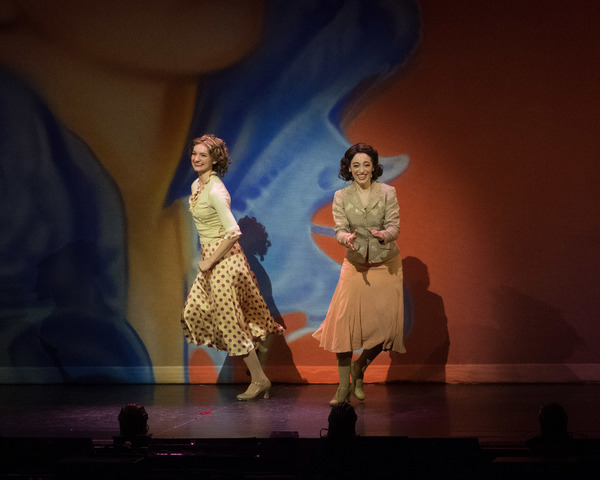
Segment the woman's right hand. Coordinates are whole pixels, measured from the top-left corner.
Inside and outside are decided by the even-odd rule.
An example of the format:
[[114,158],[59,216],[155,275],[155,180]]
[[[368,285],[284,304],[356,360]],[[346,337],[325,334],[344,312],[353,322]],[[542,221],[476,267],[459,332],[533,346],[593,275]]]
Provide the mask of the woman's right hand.
[[357,236],[357,232],[355,230],[354,232],[347,237],[346,236],[345,246],[351,250],[355,250],[354,246],[354,242],[355,242]]
[[213,266],[212,262],[208,259],[206,259],[198,262],[198,267],[201,272],[205,272],[211,269]]

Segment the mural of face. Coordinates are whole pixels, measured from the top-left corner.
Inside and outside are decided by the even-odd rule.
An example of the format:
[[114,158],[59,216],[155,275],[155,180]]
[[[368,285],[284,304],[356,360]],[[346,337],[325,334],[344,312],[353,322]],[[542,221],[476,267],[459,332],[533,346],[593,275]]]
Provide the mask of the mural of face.
[[40,0],[10,0],[0,13],[2,23],[33,31],[47,43],[73,51],[80,56],[122,69],[175,75],[179,74],[202,73],[227,66],[238,60],[254,47],[260,36],[264,10],[264,0],[250,0],[242,2],[238,0],[132,0],[128,1],[110,0],[83,2],[76,0],[58,0],[51,2]]
[[350,164],[349,170],[353,177],[355,183],[360,187],[364,189],[368,188],[371,183],[371,179],[373,171],[373,164],[371,158],[365,153],[357,153],[353,158]]
[[[115,307],[136,333],[157,382],[186,381],[189,351],[184,349],[178,322],[182,305],[181,278],[187,278],[198,243],[187,233],[190,221],[185,202],[195,172],[187,150],[181,157],[190,134],[214,131],[234,147],[235,164],[227,179],[232,191],[234,215],[268,219],[268,233],[276,240],[265,261],[277,287],[278,309],[305,314],[307,327],[312,328],[325,312],[340,271],[338,263],[306,260],[317,253],[309,235],[292,255],[287,240],[290,223],[308,226],[316,204],[324,204],[341,185],[332,161],[303,174],[303,186],[312,202],[297,202],[297,179],[285,174],[296,158],[287,151],[300,140],[307,147],[300,158],[318,153],[323,158],[335,158],[350,146],[347,140],[335,132],[344,130],[329,113],[339,105],[349,108],[360,99],[350,94],[366,79],[384,78],[398,67],[419,37],[419,21],[412,0],[396,0],[375,5],[366,0],[347,2],[265,2],[261,0],[106,0],[88,3],[77,0],[6,0],[0,10],[0,65],[38,93],[52,113],[54,122],[46,134],[53,135],[64,124],[60,134],[79,147],[67,161],[86,173],[90,164],[97,167],[88,180],[95,188],[95,211],[86,210],[79,216],[93,219],[90,231],[103,233],[93,239],[103,255],[106,297]],[[80,218],[52,222],[57,242],[64,243],[79,234]],[[66,183],[61,176],[66,157],[60,153],[44,160],[56,174],[54,189],[60,193]],[[387,181],[405,170],[408,159],[392,157],[384,160]],[[196,378],[206,375],[214,380],[224,359],[216,354]],[[28,175],[22,183],[23,196],[29,200],[32,180]],[[328,75],[302,75],[315,69],[315,62],[327,68]],[[307,295],[298,296],[298,277],[306,279]],[[76,214],[81,210],[71,195],[52,195],[73,203]],[[344,27],[354,25],[353,18],[362,18],[366,30]],[[34,122],[22,114],[25,133]],[[322,99],[316,109],[305,109],[316,98]],[[23,272],[35,271],[34,258]],[[118,222],[105,211],[119,211]],[[83,188],[77,183],[68,186],[79,193]],[[31,223],[49,220],[40,214]],[[172,196],[165,202],[167,191],[172,185]],[[115,257],[116,248],[119,262],[104,261]],[[274,118],[282,128],[271,128]],[[184,252],[174,262],[173,252]],[[394,18],[410,19],[398,24]]]
[[[30,129],[42,128],[35,136],[49,136],[48,145],[61,144],[66,137],[70,149],[56,153],[47,148],[40,161],[48,167],[44,180],[53,179],[55,215],[28,219],[33,226],[41,220],[49,228],[47,247],[12,256],[20,262],[19,269],[2,268],[0,276],[14,270],[27,279],[35,278],[38,259],[79,237],[83,220],[89,220],[95,233],[93,241],[102,259],[103,301],[118,311],[140,338],[136,340],[146,353],[137,356],[146,368],[180,364],[184,355],[180,329],[163,320],[180,316],[181,292],[162,292],[164,285],[179,285],[188,267],[172,261],[168,252],[179,251],[189,241],[180,235],[185,212],[173,204],[166,213],[164,200],[169,180],[178,165],[194,113],[198,85],[203,75],[236,63],[254,50],[262,35],[264,0],[105,0],[99,1],[57,0],[51,4],[42,0],[6,0],[0,7],[0,74],[10,74],[9,87],[43,104],[44,114],[35,111],[30,101],[18,102],[0,79],[0,113],[11,112],[2,101],[30,109],[13,139],[2,136],[2,142],[9,140],[19,148],[23,158],[11,155],[11,160],[25,165],[31,155],[20,146],[27,143]],[[79,181],[89,181],[86,211],[69,218],[71,202],[78,204],[78,199],[65,192]],[[21,185],[12,201],[19,206],[29,196],[30,178],[17,180]],[[65,164],[89,175],[82,180],[65,174]],[[1,331],[0,352],[12,340]],[[159,235],[145,235],[149,224],[154,225]],[[143,158],[143,175],[135,175],[140,165]],[[36,209],[20,209],[23,217]],[[110,219],[101,212],[115,210]],[[5,212],[14,210],[4,201]],[[110,344],[109,332],[102,340]],[[124,351],[138,348],[132,343]],[[3,150],[14,151],[3,143]],[[19,228],[12,235],[22,235]]]

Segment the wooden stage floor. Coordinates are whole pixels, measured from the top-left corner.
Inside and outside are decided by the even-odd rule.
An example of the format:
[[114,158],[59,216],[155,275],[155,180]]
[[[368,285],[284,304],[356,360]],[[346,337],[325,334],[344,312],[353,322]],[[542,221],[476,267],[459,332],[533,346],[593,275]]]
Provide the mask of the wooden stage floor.
[[[270,399],[242,402],[236,400],[236,394],[245,390],[245,385],[0,385],[0,435],[12,437],[89,437],[96,441],[108,441],[119,433],[117,416],[124,403],[135,403],[145,406],[149,416],[149,432],[155,438],[267,438],[274,432],[295,432],[302,438],[318,438],[322,428],[326,427],[330,408],[328,403],[336,388],[332,385],[304,385],[274,384]],[[561,403],[569,415],[569,429],[577,437],[600,437],[600,384],[491,384],[459,385],[399,383],[395,384],[370,384],[365,387],[367,398],[363,401],[351,400],[358,417],[356,429],[360,436],[457,437],[476,437],[482,442],[518,443],[537,434],[539,430],[537,416],[540,406],[551,401]]]
[[[345,478],[367,478],[372,470],[352,470],[352,474],[336,476],[337,470],[302,476],[299,471],[323,452],[320,436],[328,425],[329,401],[335,390],[335,385],[303,385],[275,384],[271,392],[271,399],[246,402],[236,401],[236,394],[246,390],[244,385],[0,385],[0,441],[2,448],[0,478],[35,478],[39,480],[62,478],[249,478]],[[360,436],[359,457],[363,460],[378,455],[378,474],[387,477],[404,469],[404,478],[422,478],[422,469],[439,478],[528,478],[593,478],[600,469],[600,384],[488,384],[464,385],[398,383],[365,385],[365,401],[351,400],[357,415],[356,432]],[[524,442],[539,433],[537,414],[541,405],[556,401],[568,411],[570,431],[574,438],[593,446],[593,451],[584,458],[562,458],[559,463],[538,462],[528,454]],[[114,438],[119,435],[118,413],[127,402],[145,406],[152,443],[148,451],[133,455],[116,452]],[[84,441],[78,454],[68,439]],[[403,467],[396,472],[393,462],[403,462]],[[343,462],[352,462],[355,455],[350,454]],[[391,470],[385,470],[387,459]]]

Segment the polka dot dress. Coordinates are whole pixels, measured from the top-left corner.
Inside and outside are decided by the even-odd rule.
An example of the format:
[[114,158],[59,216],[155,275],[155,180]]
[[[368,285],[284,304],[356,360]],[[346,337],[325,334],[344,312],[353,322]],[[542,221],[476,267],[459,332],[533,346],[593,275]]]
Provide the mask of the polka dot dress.
[[[220,260],[214,268],[206,272],[199,272],[192,286],[183,311],[182,322],[186,342],[212,347],[227,352],[233,356],[244,355],[250,352],[258,342],[264,340],[270,333],[283,334],[283,327],[274,321],[259,290],[257,281],[250,268],[240,245],[236,242],[226,255]],[[207,258],[217,249],[222,240],[202,246],[202,258]]]

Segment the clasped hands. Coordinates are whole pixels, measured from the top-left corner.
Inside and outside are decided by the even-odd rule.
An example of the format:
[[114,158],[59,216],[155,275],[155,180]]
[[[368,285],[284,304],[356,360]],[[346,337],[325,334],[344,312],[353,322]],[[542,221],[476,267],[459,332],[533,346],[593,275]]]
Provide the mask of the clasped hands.
[[[357,235],[356,229],[355,231],[346,238],[345,242],[345,246],[351,250],[355,250],[354,243],[356,239]],[[385,237],[384,235],[384,231],[372,230],[370,230],[370,232],[379,242],[383,242]]]

